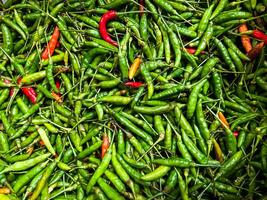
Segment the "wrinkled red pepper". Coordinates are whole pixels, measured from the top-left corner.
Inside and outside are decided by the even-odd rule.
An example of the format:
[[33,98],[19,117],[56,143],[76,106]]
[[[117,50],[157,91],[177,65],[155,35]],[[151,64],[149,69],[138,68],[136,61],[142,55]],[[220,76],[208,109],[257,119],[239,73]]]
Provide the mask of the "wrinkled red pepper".
[[106,26],[108,22],[112,20],[117,18],[117,12],[113,10],[111,10],[109,11],[102,15],[102,16],[99,23],[99,31],[102,38],[103,39],[107,42],[115,46],[118,46],[118,43],[111,38],[108,33],[107,28]]
[[262,42],[258,43],[255,47],[254,46],[252,50],[247,53],[249,54],[247,54],[250,59],[252,60],[254,59],[259,55],[263,48],[265,44],[265,42]]
[[26,88],[22,87],[21,89],[24,94],[31,102],[31,103],[35,104],[37,99],[37,95],[34,89],[32,88]]
[[[34,89],[35,88],[29,87],[21,87],[21,89],[23,93],[31,102],[31,103],[35,104],[37,99],[37,94]],[[17,82],[18,82],[19,85],[21,81],[21,78],[19,78]]]
[[261,31],[260,31],[256,29],[255,29],[252,34],[253,37],[260,40],[263,40],[265,45],[267,44],[267,35]]
[[142,82],[129,82],[131,81],[127,82],[126,81],[125,86],[126,86],[134,88],[138,88],[144,85]]
[[58,43],[58,41],[60,34],[59,28],[56,26],[49,42],[47,46],[43,52],[41,57],[42,57],[43,60],[45,60],[49,58],[49,56],[52,56],[54,52],[56,47],[57,47]]

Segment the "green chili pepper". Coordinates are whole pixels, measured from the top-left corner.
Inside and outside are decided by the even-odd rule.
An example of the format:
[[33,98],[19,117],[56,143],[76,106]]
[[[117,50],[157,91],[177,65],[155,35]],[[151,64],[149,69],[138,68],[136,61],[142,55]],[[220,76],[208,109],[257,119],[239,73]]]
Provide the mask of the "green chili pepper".
[[233,171],[236,166],[237,163],[239,163],[243,155],[243,152],[241,151],[239,151],[234,154],[224,163],[222,165],[219,169],[214,179],[216,180],[220,178],[221,177],[226,177],[229,172]]
[[229,3],[228,0],[220,0],[216,8],[213,12],[211,16],[210,15],[210,20],[214,19],[214,18],[220,14],[227,5]]
[[48,166],[45,170],[43,174],[36,187],[36,188],[30,198],[32,200],[33,200],[37,199],[39,195],[43,189],[49,178],[55,168],[57,163],[55,162],[54,162],[49,165]]
[[208,25],[208,22],[210,19],[214,5],[215,4],[213,4],[209,6],[204,13],[199,23],[198,28],[198,37],[201,37],[205,31]]
[[88,192],[90,192],[93,187],[96,183],[99,178],[104,173],[108,166],[111,160],[112,151],[110,147],[105,155],[101,163],[94,173],[89,182],[87,185],[86,190]]
[[182,112],[178,106],[176,106],[174,110],[175,112],[175,117],[177,122],[186,133],[194,140],[195,140],[195,135],[193,130],[191,126],[187,120],[184,116]]
[[192,140],[188,137],[183,129],[181,130],[182,134],[182,137],[185,144],[190,152],[195,158],[199,163],[203,164],[207,163],[207,158],[195,145]]
[[168,173],[168,171],[172,168],[168,166],[160,166],[153,171],[148,174],[145,175],[141,177],[142,180],[147,181],[151,181],[156,180],[162,177]]
[[1,174],[12,171],[22,171],[30,168],[41,162],[42,162],[48,158],[51,154],[50,153],[46,153],[46,154],[41,155],[34,158],[33,158],[26,160],[17,162],[7,167],[2,171],[0,173]]
[[45,163],[42,163],[36,166],[30,170],[26,173],[20,176],[19,177],[16,182],[13,188],[14,192],[18,192],[21,188],[32,180],[32,178],[33,178],[43,170],[46,166],[48,162],[43,162]]
[[189,98],[187,106],[187,116],[188,118],[192,118],[195,111],[195,107],[196,108],[198,93],[199,94],[203,86],[207,80],[208,79],[203,79],[203,80],[198,83],[198,84],[193,87],[191,92]]

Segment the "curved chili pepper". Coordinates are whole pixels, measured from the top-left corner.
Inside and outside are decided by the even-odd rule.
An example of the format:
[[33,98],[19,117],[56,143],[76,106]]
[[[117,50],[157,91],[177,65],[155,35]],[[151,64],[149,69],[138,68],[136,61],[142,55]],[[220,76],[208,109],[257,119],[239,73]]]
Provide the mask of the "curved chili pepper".
[[101,156],[102,160],[103,158],[105,155],[105,154],[109,147],[109,139],[106,133],[105,135],[104,133],[103,138],[103,142],[101,148]]
[[99,23],[99,31],[102,38],[107,42],[115,46],[118,46],[118,43],[115,41],[108,35],[107,28],[106,26],[109,21],[117,18],[117,12],[113,10],[111,10],[107,12],[103,15],[102,16]]
[[[21,87],[21,89],[23,93],[31,102],[31,103],[35,104],[37,99],[37,94],[33,88],[31,87]],[[19,85],[21,81],[21,78],[19,78],[17,82],[18,82]],[[10,93],[11,95],[11,92]]]
[[134,88],[138,88],[144,85],[142,82],[129,82],[131,81],[127,82],[126,81],[125,86],[126,86]]
[[135,75],[137,71],[140,66],[141,62],[141,58],[139,57],[137,57],[134,61],[130,68],[128,73],[128,77],[130,80],[133,79],[133,78]]
[[252,34],[253,37],[260,40],[263,40],[265,45],[267,44],[267,35],[266,34],[262,32],[257,29],[255,29]]
[[229,124],[227,120],[222,112],[218,112],[218,118],[219,118],[223,128],[226,127],[226,128],[230,128]]
[[49,58],[49,56],[52,56],[56,47],[57,47],[58,43],[58,41],[60,34],[59,28],[56,26],[53,33],[51,38],[47,46],[43,52],[42,55],[42,59],[45,60]]

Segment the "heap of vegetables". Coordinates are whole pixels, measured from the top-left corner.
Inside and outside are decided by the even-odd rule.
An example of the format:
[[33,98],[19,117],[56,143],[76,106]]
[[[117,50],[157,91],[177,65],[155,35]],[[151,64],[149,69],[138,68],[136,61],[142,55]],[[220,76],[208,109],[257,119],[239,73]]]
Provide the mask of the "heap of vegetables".
[[60,200],[73,199],[83,200],[100,199],[260,199],[266,198],[267,184],[267,66],[266,52],[267,2],[258,0],[237,1],[221,0],[215,1],[143,0],[9,0],[4,4],[0,4],[0,173],[0,199]]

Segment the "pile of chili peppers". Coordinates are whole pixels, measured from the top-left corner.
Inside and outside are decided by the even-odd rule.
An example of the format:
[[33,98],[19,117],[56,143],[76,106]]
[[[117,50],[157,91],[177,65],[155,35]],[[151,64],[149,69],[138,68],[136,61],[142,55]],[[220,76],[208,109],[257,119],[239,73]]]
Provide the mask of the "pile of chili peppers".
[[244,1],[220,0],[216,1],[138,0],[7,0],[4,4],[0,2],[0,200],[52,200],[137,199],[181,200],[194,199],[267,199],[267,194],[267,47],[267,1],[248,0]]

